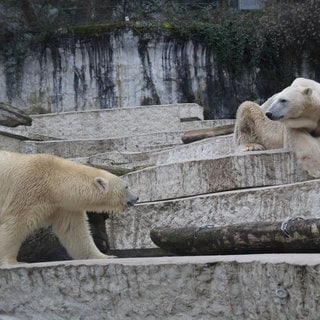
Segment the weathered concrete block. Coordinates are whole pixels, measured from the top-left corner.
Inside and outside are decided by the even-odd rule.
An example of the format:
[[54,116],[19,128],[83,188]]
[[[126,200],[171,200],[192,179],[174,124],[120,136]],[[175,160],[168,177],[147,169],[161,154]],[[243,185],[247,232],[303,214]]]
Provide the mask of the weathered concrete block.
[[120,320],[128,318],[133,320],[150,319],[164,320],[171,319],[237,319],[241,320],[256,319],[318,319],[320,292],[319,294],[320,279],[317,275],[320,267],[319,255],[306,254],[294,255],[260,255],[152,258],[76,261],[71,262],[24,265],[14,268],[0,269],[0,286],[1,290],[0,309],[0,317],[10,316],[18,319],[49,320],[76,319],[99,320]]
[[137,205],[123,212],[110,215],[107,221],[107,231],[111,248],[119,250],[130,249],[147,249],[156,247],[150,239],[149,233],[152,228],[161,226],[184,227],[193,225],[198,227],[212,224],[219,226],[239,223],[265,221],[280,221],[294,216],[309,217],[315,217],[320,215],[320,179],[284,185],[228,191],[167,201],[159,201]]
[[184,104],[144,106],[129,108],[108,109],[89,111],[58,113],[32,116],[33,122],[31,128],[24,128],[28,131],[54,137],[61,139],[83,139],[106,138],[144,134],[154,132],[159,132],[178,131],[182,130],[181,120],[188,118],[203,119],[203,108],[197,104],[189,103]]
[[15,152],[20,152],[20,150],[21,140],[17,138],[10,136],[6,134],[1,134],[1,131],[0,133],[0,150],[5,150]]
[[308,175],[297,164],[294,154],[286,151],[273,150],[262,152],[252,152],[240,155],[232,155],[225,157],[210,159],[188,161],[157,166],[130,173],[123,177],[138,194],[141,202],[178,198],[220,191],[262,186],[284,184],[308,180]]
[[102,139],[89,139],[67,140],[43,141],[26,141],[21,145],[25,153],[48,153],[67,158],[82,157],[86,157],[98,154],[112,151],[127,152],[142,152],[149,149],[159,149],[167,147],[171,147],[182,143],[181,137],[183,133],[180,131],[176,132],[162,132],[118,138]]
[[177,146],[173,148],[168,148],[165,150],[133,153],[127,152],[116,152],[110,153],[110,152],[94,155],[90,157],[88,163],[95,165],[103,165],[107,162],[108,163],[112,162],[114,165],[118,165],[129,168],[139,166],[158,165],[179,162],[191,160],[208,159],[219,156],[232,154],[234,151],[233,135],[229,135],[227,136],[220,136],[195,142],[190,144]]
[[15,152],[24,152],[24,144],[26,140],[50,140],[50,138],[34,134],[29,134],[23,135],[25,134],[19,134],[19,132],[15,132],[14,129],[1,126],[0,127],[0,150],[5,150]]
[[215,120],[209,120],[195,121],[191,121],[183,122],[182,125],[183,130],[187,130],[185,131],[191,130],[209,128],[213,128],[219,126],[231,124],[233,124],[235,123],[235,119],[217,119]]

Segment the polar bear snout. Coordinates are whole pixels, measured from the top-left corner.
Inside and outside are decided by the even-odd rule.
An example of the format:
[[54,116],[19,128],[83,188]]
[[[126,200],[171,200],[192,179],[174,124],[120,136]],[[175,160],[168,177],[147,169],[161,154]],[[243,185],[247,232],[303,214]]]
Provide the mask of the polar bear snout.
[[279,120],[283,118],[285,116],[281,115],[276,115],[273,113],[269,111],[267,113],[266,111],[266,116],[271,120]]
[[139,198],[139,197],[132,193],[129,189],[130,188],[126,188],[126,201],[128,206],[132,206],[136,204],[138,202]]

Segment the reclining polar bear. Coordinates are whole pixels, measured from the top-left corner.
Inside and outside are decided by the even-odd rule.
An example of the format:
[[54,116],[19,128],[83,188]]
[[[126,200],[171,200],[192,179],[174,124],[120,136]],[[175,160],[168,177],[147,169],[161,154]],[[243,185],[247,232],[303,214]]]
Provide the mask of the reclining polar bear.
[[320,136],[320,84],[312,80],[303,78],[296,78],[290,86],[268,99],[261,107],[253,102],[247,101],[241,104],[238,108],[235,127],[235,142],[240,151],[248,151],[281,148],[285,146],[291,148],[297,155],[298,161],[309,174],[315,177],[320,177],[320,146],[319,141],[315,138]]

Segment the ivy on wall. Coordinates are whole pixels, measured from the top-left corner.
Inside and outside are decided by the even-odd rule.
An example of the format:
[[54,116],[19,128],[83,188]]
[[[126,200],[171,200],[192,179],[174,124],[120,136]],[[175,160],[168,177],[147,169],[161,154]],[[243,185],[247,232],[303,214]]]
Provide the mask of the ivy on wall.
[[240,77],[244,70],[259,70],[260,80],[258,86],[265,87],[271,93],[288,84],[295,77],[296,67],[305,58],[313,70],[315,79],[320,81],[320,61],[318,57],[320,45],[320,21],[318,14],[320,7],[320,1],[278,1],[262,10],[254,11],[240,11],[226,7],[219,7],[218,1],[145,1],[141,0],[127,1],[95,1],[96,7],[89,1],[63,1],[57,0],[49,2],[22,0],[21,1],[5,0],[0,6],[3,16],[0,22],[0,56],[4,61],[6,75],[13,87],[8,86],[8,97],[13,96],[18,89],[14,87],[14,83],[18,83],[20,69],[28,50],[43,50],[47,47],[56,48],[60,42],[69,37],[90,38],[125,28],[130,28],[145,41],[159,37],[166,37],[180,41],[191,40],[201,43],[210,48],[221,67],[235,78]]

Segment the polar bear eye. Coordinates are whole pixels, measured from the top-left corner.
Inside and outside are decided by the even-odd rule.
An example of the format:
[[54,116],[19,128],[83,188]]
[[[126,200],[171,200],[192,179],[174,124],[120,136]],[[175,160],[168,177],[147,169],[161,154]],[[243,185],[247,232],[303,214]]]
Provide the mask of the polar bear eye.
[[280,103],[286,103],[288,101],[286,99],[282,98],[281,100],[280,98]]

